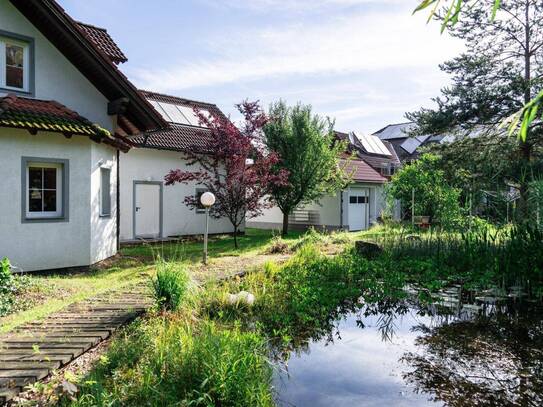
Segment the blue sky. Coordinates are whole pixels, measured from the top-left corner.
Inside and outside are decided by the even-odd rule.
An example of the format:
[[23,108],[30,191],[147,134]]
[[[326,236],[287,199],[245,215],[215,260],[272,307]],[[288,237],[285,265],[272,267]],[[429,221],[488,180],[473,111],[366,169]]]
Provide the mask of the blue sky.
[[431,100],[447,82],[447,77],[439,71],[438,64],[460,53],[461,44],[445,35],[440,35],[438,23],[425,24],[426,15],[410,15],[417,1],[411,0],[93,0],[59,0],[67,12],[76,19],[106,28],[130,60],[120,68],[136,85],[142,88],[215,103],[226,113],[234,113],[234,104],[244,99],[259,100],[265,105],[281,98],[292,104],[301,101],[312,105],[316,113],[335,118],[337,130],[348,131],[373,132],[387,124],[404,121],[404,112],[432,105]]

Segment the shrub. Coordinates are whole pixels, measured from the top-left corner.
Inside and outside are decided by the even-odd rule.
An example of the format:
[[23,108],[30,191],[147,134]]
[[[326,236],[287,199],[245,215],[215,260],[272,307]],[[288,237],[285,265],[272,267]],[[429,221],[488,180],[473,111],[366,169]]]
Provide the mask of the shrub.
[[157,303],[160,308],[168,310],[177,310],[183,302],[187,292],[190,282],[190,278],[184,267],[177,263],[164,261],[162,258],[158,258],[156,264],[157,271],[156,276],[153,281],[154,296]]
[[7,286],[11,284],[13,277],[11,270],[11,266],[10,262],[8,258],[3,258],[0,262],[0,290]]

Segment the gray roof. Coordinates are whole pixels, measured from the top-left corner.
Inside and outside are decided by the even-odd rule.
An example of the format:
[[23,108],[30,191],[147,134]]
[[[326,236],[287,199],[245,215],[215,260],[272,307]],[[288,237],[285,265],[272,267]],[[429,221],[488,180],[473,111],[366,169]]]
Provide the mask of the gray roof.
[[406,138],[410,136],[406,133],[415,128],[416,125],[412,122],[406,122],[408,123],[390,124],[374,133],[374,135],[378,136],[381,140],[389,140],[391,139]]

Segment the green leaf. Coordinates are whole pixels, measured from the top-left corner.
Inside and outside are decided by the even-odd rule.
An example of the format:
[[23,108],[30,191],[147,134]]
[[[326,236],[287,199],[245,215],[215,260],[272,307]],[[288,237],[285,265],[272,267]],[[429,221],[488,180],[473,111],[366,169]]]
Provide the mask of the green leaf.
[[494,21],[496,16],[497,11],[500,7],[501,4],[501,0],[495,0],[494,3],[494,7],[493,5],[491,20]]

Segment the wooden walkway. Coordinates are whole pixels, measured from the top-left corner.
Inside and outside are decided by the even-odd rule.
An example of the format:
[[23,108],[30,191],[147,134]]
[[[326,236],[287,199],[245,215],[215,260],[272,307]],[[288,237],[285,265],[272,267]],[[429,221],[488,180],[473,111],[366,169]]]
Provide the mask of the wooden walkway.
[[135,318],[146,310],[152,303],[146,284],[128,286],[122,290],[103,294],[72,305],[39,321],[29,323],[19,327],[14,331],[0,337],[0,406],[10,400],[23,390],[25,386],[47,377],[52,371],[67,364],[110,336],[117,328]]

